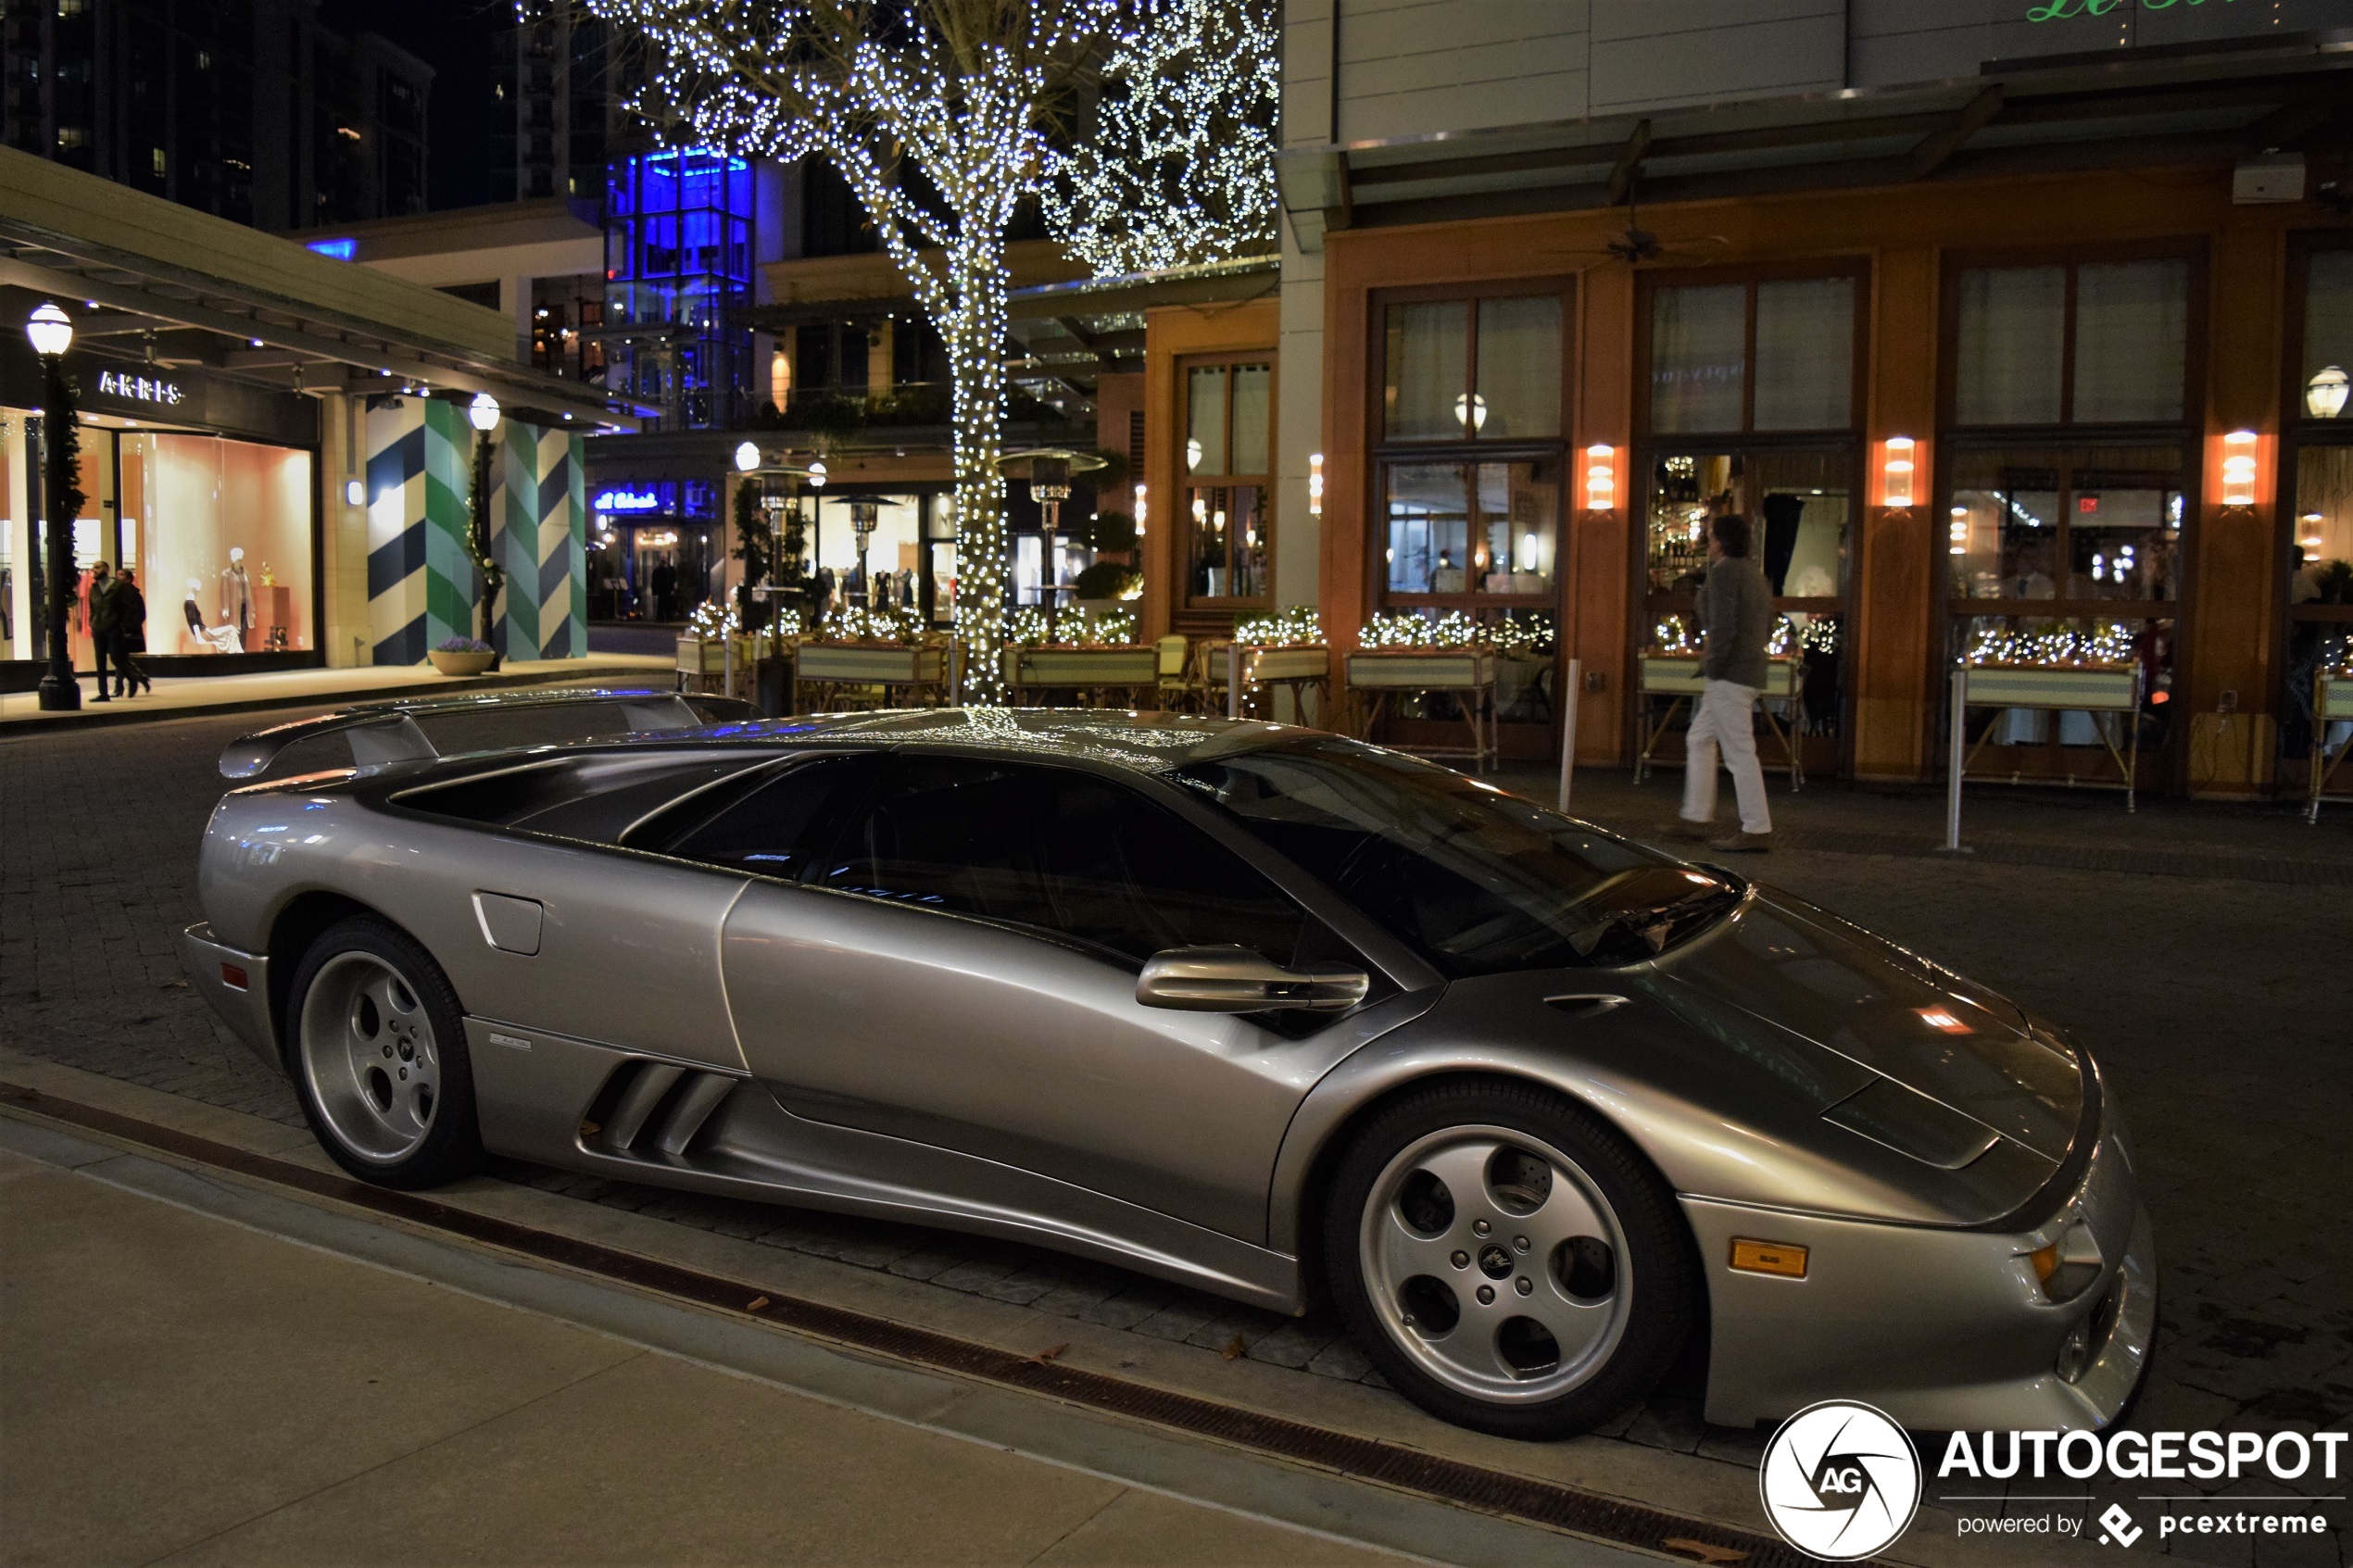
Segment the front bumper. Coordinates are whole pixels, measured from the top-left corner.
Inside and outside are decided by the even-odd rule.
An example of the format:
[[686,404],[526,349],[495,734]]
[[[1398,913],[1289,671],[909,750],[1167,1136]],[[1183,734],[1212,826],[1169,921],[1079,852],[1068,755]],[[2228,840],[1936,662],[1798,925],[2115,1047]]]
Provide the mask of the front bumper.
[[199,922],[185,929],[180,936],[180,954],[184,972],[195,988],[232,1029],[274,1073],[284,1069],[271,1011],[267,956],[245,952],[215,941],[208,922]]
[[[1912,1430],[2067,1430],[2104,1428],[2124,1410],[2145,1370],[2157,1313],[2154,1236],[2120,1143],[2105,1135],[2077,1190],[2044,1224],[2021,1232],[1934,1229],[1785,1213],[1688,1198],[1683,1201],[1708,1271],[1712,1323],[1707,1419],[1733,1426],[1780,1419],[1822,1399],[1870,1402]],[[2076,1295],[2057,1303],[2046,1298],[2028,1255],[2086,1225],[2105,1260],[2097,1276]],[[1808,1274],[1802,1281],[1730,1269],[1734,1236],[1809,1248]],[[2092,1340],[2072,1379],[2060,1374],[2063,1351],[2080,1325]]]

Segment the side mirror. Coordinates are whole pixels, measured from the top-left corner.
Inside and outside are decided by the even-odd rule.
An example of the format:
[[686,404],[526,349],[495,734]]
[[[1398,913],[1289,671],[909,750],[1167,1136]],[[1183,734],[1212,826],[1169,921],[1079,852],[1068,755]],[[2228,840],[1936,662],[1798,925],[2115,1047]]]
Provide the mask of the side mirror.
[[1281,1009],[1323,1011],[1343,1011],[1362,1002],[1370,986],[1366,973],[1339,969],[1294,970],[1278,965],[1255,952],[1237,946],[1176,948],[1156,954],[1147,962],[1138,981],[1135,996],[1140,1005],[1183,1010],[1241,1013]]

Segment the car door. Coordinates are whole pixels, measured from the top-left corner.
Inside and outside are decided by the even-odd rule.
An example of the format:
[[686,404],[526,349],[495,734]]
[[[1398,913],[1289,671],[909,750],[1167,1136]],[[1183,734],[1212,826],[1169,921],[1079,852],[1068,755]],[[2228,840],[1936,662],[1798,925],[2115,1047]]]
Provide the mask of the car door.
[[728,995],[748,1062],[795,1114],[959,1151],[1062,1180],[1252,1242],[1264,1238],[1267,1185],[1279,1140],[1301,1098],[1353,1033],[1343,1023],[1285,1032],[1280,1020],[1147,1009],[1134,999],[1138,972],[1151,953],[1180,946],[1234,942],[1284,963],[1349,960],[1335,937],[1230,849],[1132,786],[1073,768],[918,753],[897,757],[862,809],[845,814],[826,855],[791,884],[756,883],[730,912],[722,949]]

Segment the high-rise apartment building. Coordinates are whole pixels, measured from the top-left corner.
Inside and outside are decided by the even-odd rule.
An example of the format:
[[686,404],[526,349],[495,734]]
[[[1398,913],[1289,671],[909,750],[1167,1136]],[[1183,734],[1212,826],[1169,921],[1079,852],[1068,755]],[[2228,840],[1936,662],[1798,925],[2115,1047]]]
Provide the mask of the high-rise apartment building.
[[424,63],[372,32],[344,36],[318,25],[315,0],[11,0],[0,8],[0,142],[233,220],[275,231],[419,212],[426,207],[426,107],[433,72]]
[[629,142],[623,104],[628,84],[626,61],[611,27],[562,0],[529,0],[517,23],[498,35],[496,93],[500,103],[490,144],[493,199],[502,201],[552,197],[599,200],[609,162],[644,147]]

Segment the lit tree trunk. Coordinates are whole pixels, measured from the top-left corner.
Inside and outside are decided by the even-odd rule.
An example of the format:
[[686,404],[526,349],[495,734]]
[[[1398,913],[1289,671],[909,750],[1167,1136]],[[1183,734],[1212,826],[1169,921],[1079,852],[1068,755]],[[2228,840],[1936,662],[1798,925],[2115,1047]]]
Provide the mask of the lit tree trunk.
[[1000,657],[1009,579],[1003,480],[998,465],[1002,451],[1001,413],[1005,386],[1002,347],[1007,332],[1007,288],[1001,258],[968,253],[994,248],[964,240],[951,264],[957,282],[948,309],[936,313],[951,368],[953,467],[956,487],[957,581],[954,636],[962,653],[963,700],[998,703],[1005,695]]

